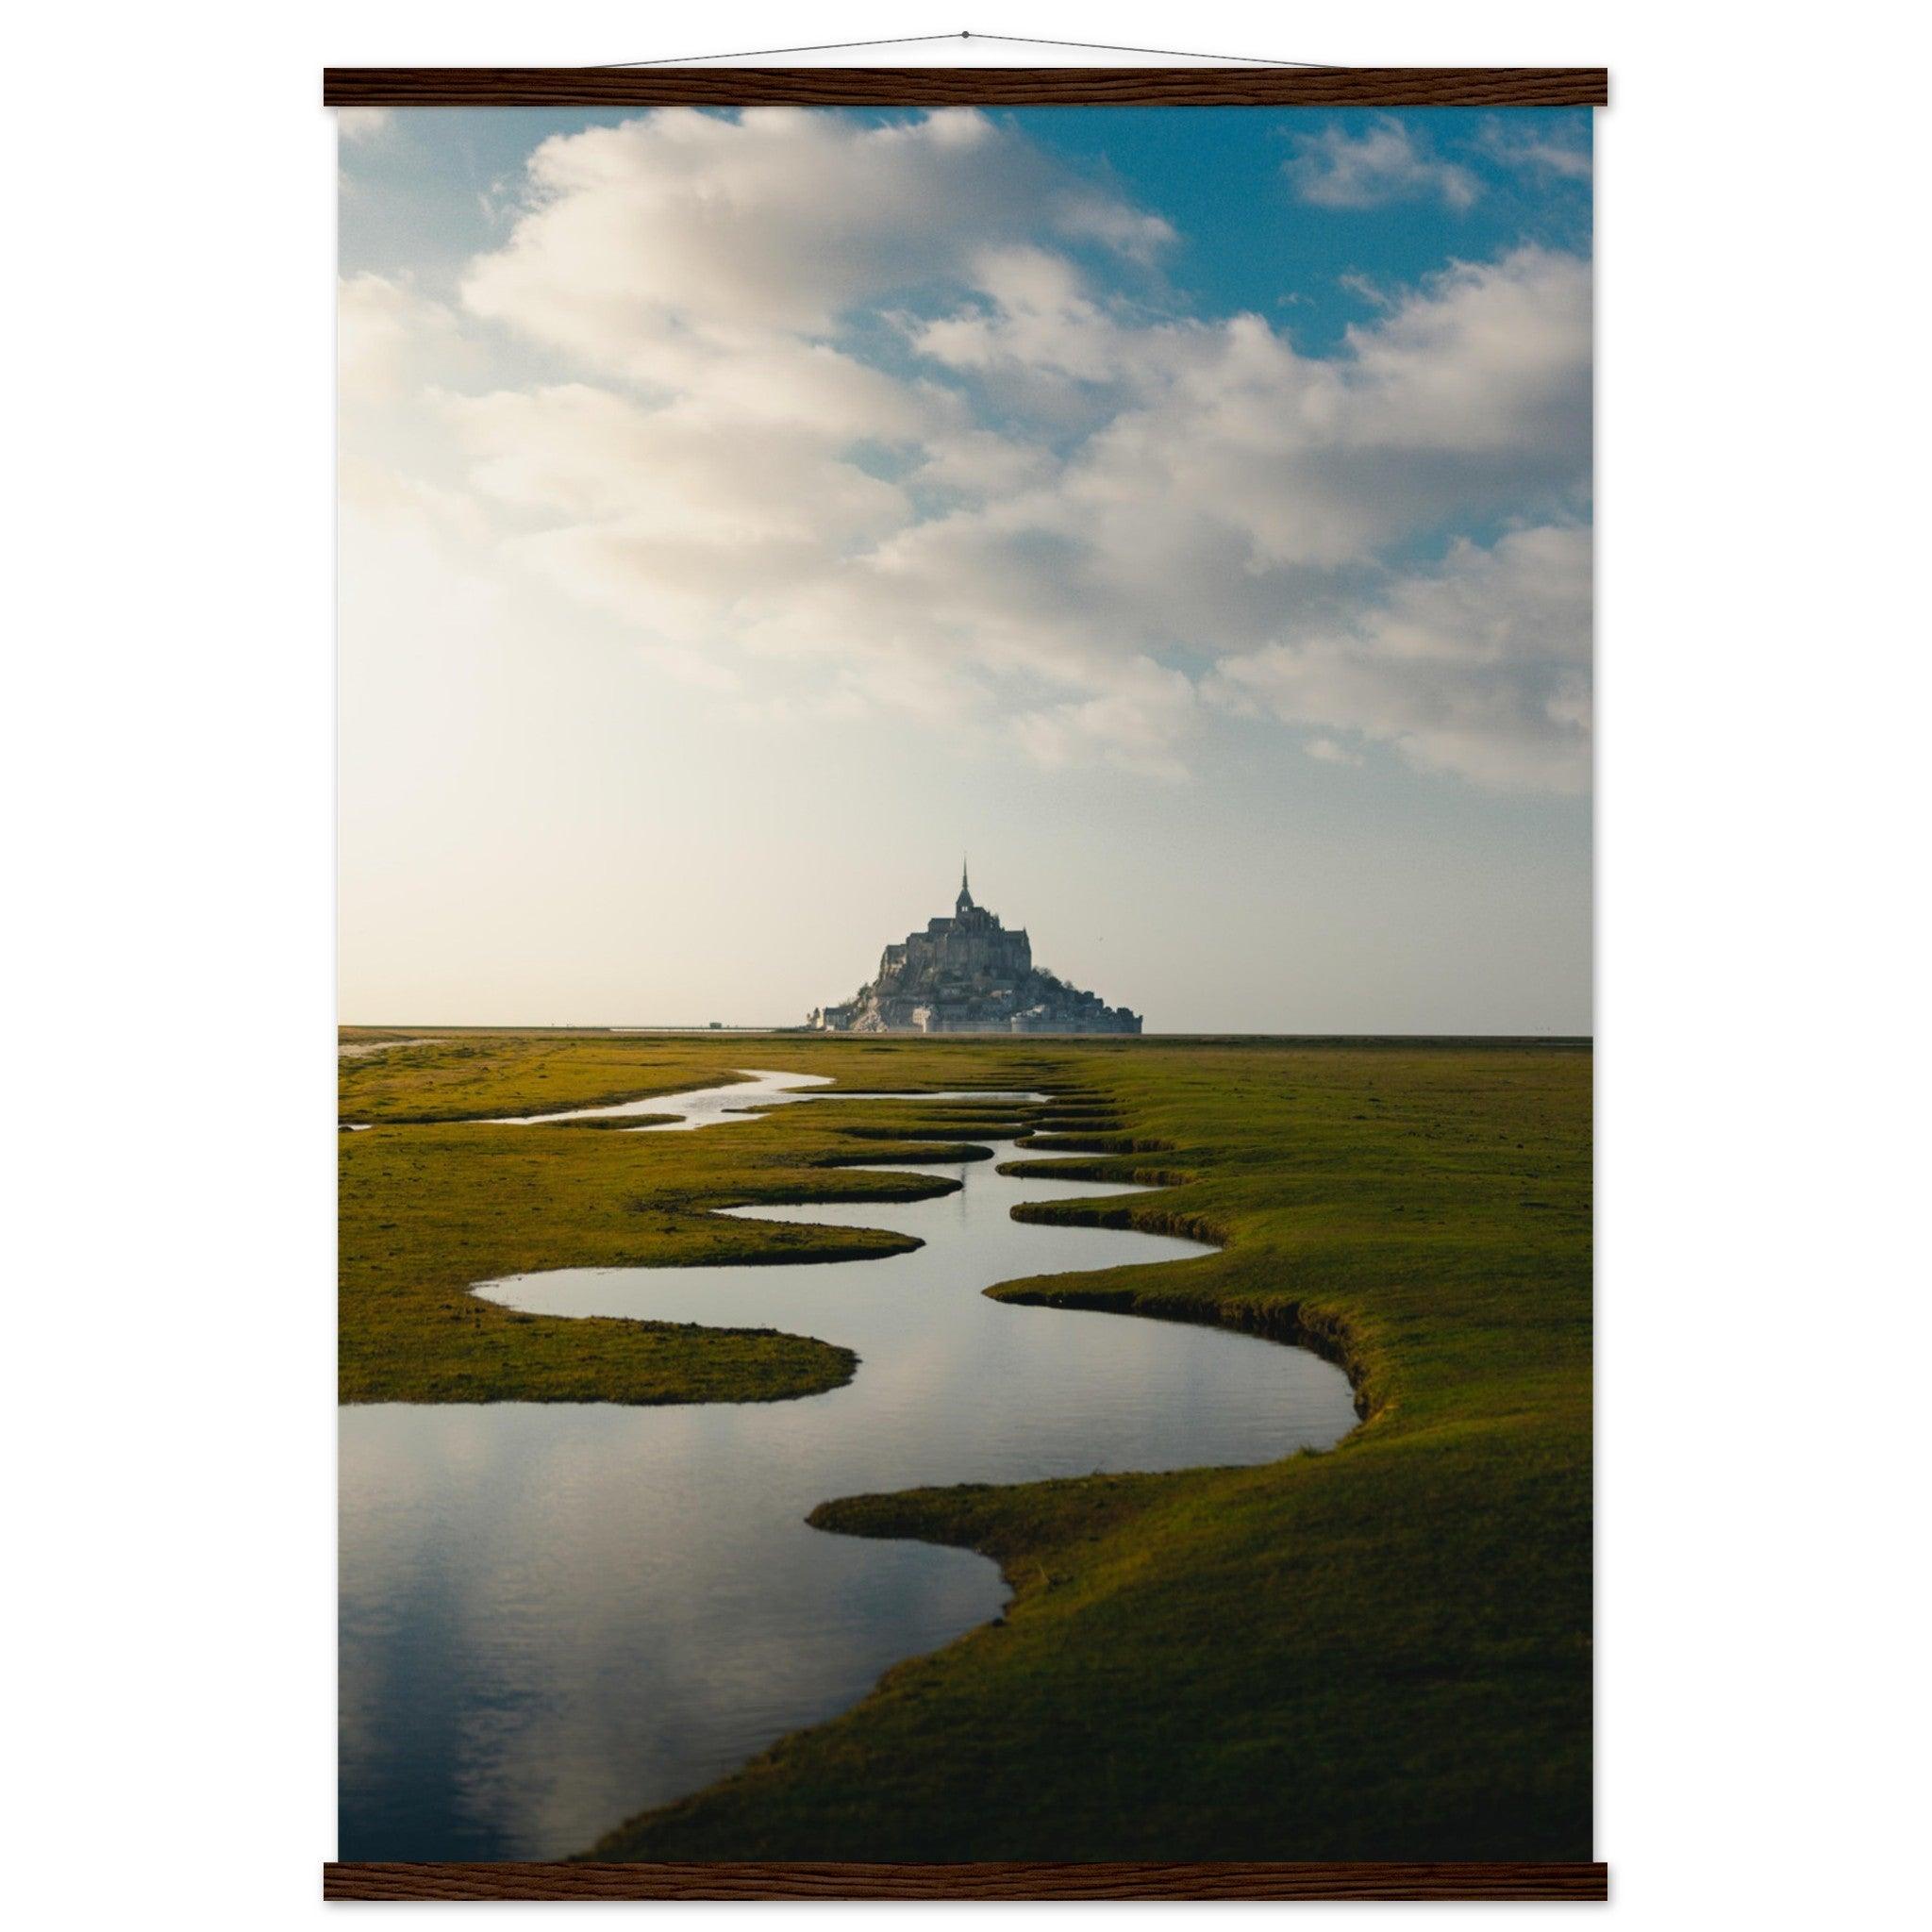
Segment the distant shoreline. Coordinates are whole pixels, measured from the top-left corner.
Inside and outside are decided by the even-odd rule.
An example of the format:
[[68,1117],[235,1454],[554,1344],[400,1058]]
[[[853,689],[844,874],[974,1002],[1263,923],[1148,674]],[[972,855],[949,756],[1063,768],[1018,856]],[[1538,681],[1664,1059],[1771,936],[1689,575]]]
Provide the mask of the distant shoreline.
[[1260,1041],[1307,1046],[1497,1047],[1593,1049],[1594,1034],[1308,1033],[1217,1031],[1146,1032],[1138,1036],[1030,1034],[1023,1036],[996,1032],[925,1034],[905,1031],[872,1034],[831,1034],[806,1026],[680,1024],[651,1025],[417,1023],[412,1025],[341,1022],[338,1034],[398,1035],[368,1042],[371,1047],[425,1043],[425,1036],[538,1034],[558,1036],[761,1037],[792,1040],[839,1039],[868,1042],[905,1040],[928,1044],[1013,1043],[1020,1040],[1068,1040],[1107,1048],[1130,1048],[1136,1040],[1249,1044]]

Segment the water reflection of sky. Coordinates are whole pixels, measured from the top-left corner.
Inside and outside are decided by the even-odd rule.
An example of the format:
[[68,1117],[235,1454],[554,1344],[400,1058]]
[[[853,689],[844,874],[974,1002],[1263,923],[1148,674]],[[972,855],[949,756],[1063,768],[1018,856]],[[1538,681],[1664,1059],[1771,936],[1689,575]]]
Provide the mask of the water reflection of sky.
[[761,1070],[741,1070],[743,1077],[731,1084],[560,1111],[495,1119],[486,1124],[550,1124],[591,1118],[674,1115],[634,1131],[685,1131],[755,1118],[779,1106],[823,1098],[848,1100],[915,1099],[924,1102],[990,1101],[1026,1103],[1047,1098],[1039,1092],[988,1090],[907,1093],[878,1093],[854,1090],[828,1095],[815,1091],[833,1084],[827,1075]]
[[605,1405],[370,1406],[341,1411],[341,1857],[358,1859],[551,1857],[576,1851],[631,1812],[707,1784],[790,1730],[855,1703],[891,1661],[932,1649],[996,1613],[1004,1594],[994,1565],[967,1552],[830,1536],[806,1527],[805,1513],[829,1496],[924,1484],[1259,1461],[1338,1440],[1356,1421],[1345,1377],[1312,1356],[1222,1330],[992,1303],[980,1291],[1012,1277],[1200,1255],[1196,1244],[1118,1230],[1041,1226],[1010,1219],[1015,1202],[1121,1190],[1003,1176],[984,1161],[918,1171],[958,1176],[961,1191],[924,1203],[737,1210],[757,1217],[897,1228],[925,1242],[908,1256],[809,1267],[561,1271],[491,1285],[490,1294],[522,1309],[788,1328],[856,1348],[862,1365],[846,1387],[798,1402],[635,1409]]

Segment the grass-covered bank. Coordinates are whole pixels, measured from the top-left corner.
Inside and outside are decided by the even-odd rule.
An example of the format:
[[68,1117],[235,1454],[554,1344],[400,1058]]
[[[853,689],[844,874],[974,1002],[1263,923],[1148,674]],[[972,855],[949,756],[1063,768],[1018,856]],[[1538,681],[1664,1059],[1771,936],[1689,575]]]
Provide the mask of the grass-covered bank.
[[338,1072],[340,1117],[346,1122],[437,1122],[468,1121],[614,1104],[703,1085],[725,1084],[736,1077],[733,1062],[673,1038],[624,1036],[601,1032],[500,1032],[343,1028]]
[[593,1850],[613,1858],[1588,1858],[1591,1848],[1590,1055],[1574,1048],[1146,1042],[1066,1049],[1062,1070],[1107,1128],[1064,1137],[1124,1148],[1081,1155],[1081,1172],[1170,1181],[1160,1194],[1041,1210],[1211,1235],[1225,1251],[1194,1263],[1008,1285],[1002,1295],[1226,1322],[1314,1340],[1348,1360],[1369,1418],[1337,1451],[1259,1468],[829,1500],[813,1519],[828,1529],[967,1543],[999,1558],[1017,1594],[1003,1622],[895,1671],[852,1713],[793,1738],[712,1790],[630,1822]]

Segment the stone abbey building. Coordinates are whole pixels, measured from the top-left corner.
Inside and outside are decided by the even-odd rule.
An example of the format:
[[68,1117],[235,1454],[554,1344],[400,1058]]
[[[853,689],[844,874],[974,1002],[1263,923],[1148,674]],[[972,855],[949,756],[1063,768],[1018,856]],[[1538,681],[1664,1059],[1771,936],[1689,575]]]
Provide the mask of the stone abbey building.
[[964,866],[954,917],[932,918],[924,929],[884,948],[877,975],[849,1001],[814,1010],[808,1023],[814,1029],[840,1032],[1140,1034],[1142,1019],[1125,1008],[1109,1008],[1093,992],[1082,991],[1034,966],[1026,930],[1007,930],[997,916],[974,903]]

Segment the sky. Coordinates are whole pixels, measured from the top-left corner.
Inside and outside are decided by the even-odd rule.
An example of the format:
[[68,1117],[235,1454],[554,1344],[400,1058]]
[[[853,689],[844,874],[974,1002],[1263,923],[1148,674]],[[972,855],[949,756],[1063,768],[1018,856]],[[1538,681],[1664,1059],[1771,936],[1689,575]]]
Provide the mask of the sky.
[[978,901],[1031,933],[1036,960],[1167,1032],[1584,1033],[1591,1030],[1591,167],[1589,111],[1160,109],[575,111],[433,109],[340,112],[339,995],[343,1019],[365,1024],[791,1024],[872,976],[881,946],[949,909],[966,851]]

